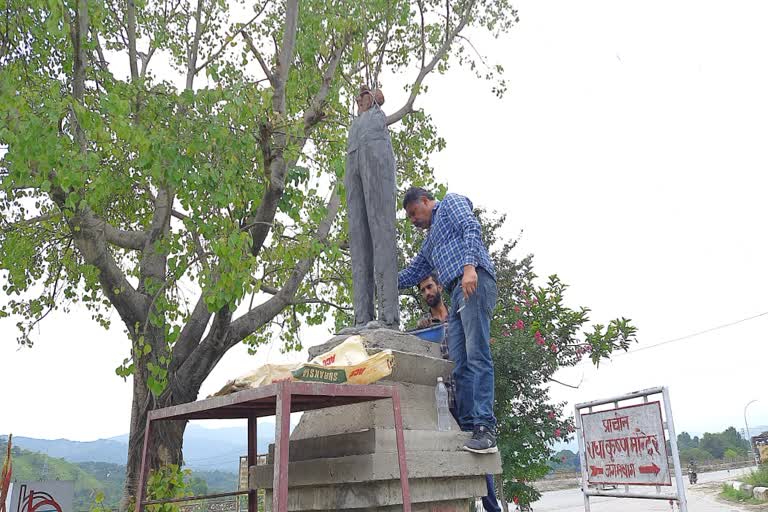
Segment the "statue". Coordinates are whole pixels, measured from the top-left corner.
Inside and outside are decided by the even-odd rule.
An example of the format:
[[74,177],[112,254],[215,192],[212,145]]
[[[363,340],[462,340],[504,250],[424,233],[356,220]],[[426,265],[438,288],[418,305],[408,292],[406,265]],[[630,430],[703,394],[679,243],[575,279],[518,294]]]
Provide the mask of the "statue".
[[371,328],[382,328],[399,329],[399,306],[397,280],[398,276],[395,221],[396,215],[396,170],[393,150],[386,122],[386,116],[381,109],[384,102],[384,96],[380,89],[371,90],[368,86],[361,86],[357,97],[358,115],[353,121],[349,129],[345,177],[353,285],[354,329]]

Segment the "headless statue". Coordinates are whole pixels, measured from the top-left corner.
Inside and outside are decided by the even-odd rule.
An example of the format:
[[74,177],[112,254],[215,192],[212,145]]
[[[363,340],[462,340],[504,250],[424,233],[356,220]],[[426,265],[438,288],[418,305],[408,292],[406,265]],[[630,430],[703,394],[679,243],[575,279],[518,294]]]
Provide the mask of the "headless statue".
[[349,238],[352,263],[353,293],[355,328],[383,328],[399,329],[399,307],[397,281],[397,257],[395,224],[396,214],[396,174],[394,154],[386,122],[386,117],[380,107],[384,102],[384,95],[378,88],[372,91],[366,86],[362,86],[357,97],[358,115],[353,121],[349,130],[345,176],[345,183],[348,212]]

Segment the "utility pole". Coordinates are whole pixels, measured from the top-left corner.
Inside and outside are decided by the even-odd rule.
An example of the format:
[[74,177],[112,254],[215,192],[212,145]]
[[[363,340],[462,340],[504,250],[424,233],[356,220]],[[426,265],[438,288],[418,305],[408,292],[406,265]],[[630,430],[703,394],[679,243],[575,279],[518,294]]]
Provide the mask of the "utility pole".
[[747,420],[747,410],[748,406],[759,400],[754,399],[749,402],[745,405],[744,410],[745,433],[745,437],[749,445],[749,452],[756,467],[757,465],[757,459],[755,456],[754,450],[752,445],[750,432]]

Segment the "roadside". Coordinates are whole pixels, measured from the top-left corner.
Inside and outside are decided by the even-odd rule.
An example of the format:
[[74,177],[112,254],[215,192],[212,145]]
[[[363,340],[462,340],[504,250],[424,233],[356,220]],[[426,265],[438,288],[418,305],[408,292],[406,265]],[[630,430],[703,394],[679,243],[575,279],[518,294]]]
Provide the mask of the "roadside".
[[722,496],[724,481],[713,481],[697,484],[689,490],[705,495],[721,503],[733,506],[737,506],[743,510],[754,511],[768,511],[768,502],[760,504],[754,504],[741,502],[737,502],[727,499]]

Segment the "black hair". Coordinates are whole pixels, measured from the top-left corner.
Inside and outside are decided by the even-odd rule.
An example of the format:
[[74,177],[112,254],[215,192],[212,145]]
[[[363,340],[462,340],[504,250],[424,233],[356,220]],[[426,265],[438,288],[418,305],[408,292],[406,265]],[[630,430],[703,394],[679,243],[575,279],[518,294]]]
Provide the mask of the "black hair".
[[436,271],[432,271],[432,272],[421,280],[418,284],[419,288],[421,283],[430,278],[432,278],[436,285],[440,287],[440,282]]
[[433,194],[423,188],[419,187],[410,187],[406,192],[404,196],[402,205],[404,210],[407,206],[407,205],[418,200],[422,197],[425,197],[430,200],[434,200]]

